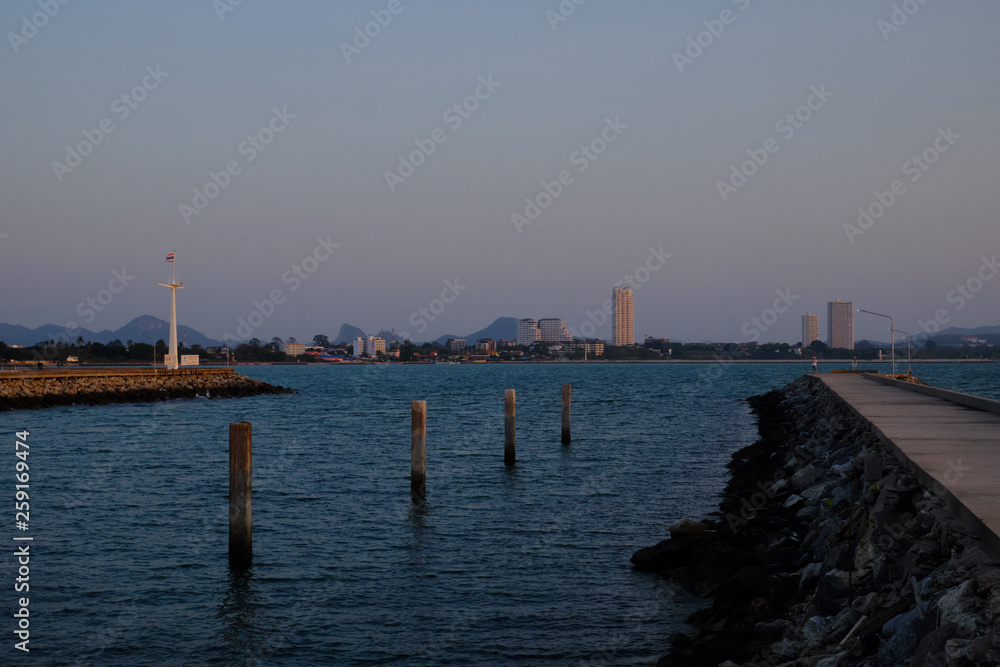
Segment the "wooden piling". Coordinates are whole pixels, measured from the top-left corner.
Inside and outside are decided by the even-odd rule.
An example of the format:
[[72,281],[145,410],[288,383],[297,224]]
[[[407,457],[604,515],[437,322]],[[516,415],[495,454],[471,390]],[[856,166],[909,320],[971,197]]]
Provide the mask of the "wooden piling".
[[571,384],[562,384],[562,429],[561,440],[563,444],[570,444],[571,440]]
[[229,429],[229,466],[230,478],[229,501],[229,560],[232,565],[244,567],[252,563],[252,431],[251,422],[245,422],[231,423]]
[[426,496],[426,401],[412,401],[411,430],[411,495],[414,500],[424,500]]
[[504,399],[505,428],[504,451],[504,463],[510,466],[516,462],[515,443],[515,390],[511,389],[506,389]]

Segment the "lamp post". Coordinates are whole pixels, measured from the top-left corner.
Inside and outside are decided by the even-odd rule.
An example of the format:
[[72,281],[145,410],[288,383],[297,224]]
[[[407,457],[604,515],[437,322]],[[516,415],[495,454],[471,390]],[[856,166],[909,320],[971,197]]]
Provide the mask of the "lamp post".
[[911,334],[907,332],[900,330],[894,330],[894,332],[904,333],[907,337],[908,366],[908,375],[912,375],[911,356]]
[[[157,284],[171,289],[171,315],[169,333],[169,353],[173,360],[169,364],[165,363],[168,368],[176,371],[179,367],[177,332],[176,305],[176,289],[183,288],[183,282],[177,283],[175,276],[175,269],[172,273],[171,282],[167,284],[161,283]],[[173,265],[174,261],[174,253],[172,252],[167,257],[167,261]]]
[[891,360],[892,377],[895,378],[894,344],[894,331],[893,319],[891,316],[862,309],[858,309],[858,312],[861,312],[883,317],[890,319],[890,329],[892,340],[890,347],[891,349]]

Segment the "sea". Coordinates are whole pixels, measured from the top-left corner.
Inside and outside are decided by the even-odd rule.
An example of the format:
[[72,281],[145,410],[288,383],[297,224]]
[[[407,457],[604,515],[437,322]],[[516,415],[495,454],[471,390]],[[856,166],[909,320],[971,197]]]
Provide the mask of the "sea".
[[[691,612],[706,604],[660,576],[634,571],[628,559],[635,551],[665,539],[674,520],[704,517],[716,509],[732,452],[755,441],[756,425],[745,398],[782,386],[810,370],[803,364],[686,364],[624,363],[244,366],[237,372],[296,390],[294,394],[57,408],[2,413],[8,499],[14,495],[15,432],[29,432],[30,520],[27,530],[17,530],[13,501],[8,504],[1,608],[6,609],[0,664],[18,659],[38,665],[607,665],[656,663]],[[253,566],[233,571],[228,562],[228,424],[246,420],[253,424]],[[914,364],[914,374],[933,385],[1000,399],[1000,364]],[[409,496],[411,401],[427,401],[427,499],[417,504]],[[504,391],[516,390],[516,465],[504,465]],[[572,443],[560,443],[561,387],[572,384]],[[30,544],[29,589],[14,592],[19,566],[14,548]],[[28,598],[29,655],[15,648],[21,597]]]

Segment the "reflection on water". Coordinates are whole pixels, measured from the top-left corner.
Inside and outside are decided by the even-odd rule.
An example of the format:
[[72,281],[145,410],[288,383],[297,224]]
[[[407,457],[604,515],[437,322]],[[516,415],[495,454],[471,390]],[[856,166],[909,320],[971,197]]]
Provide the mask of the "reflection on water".
[[267,633],[261,618],[261,607],[263,603],[263,597],[255,579],[255,575],[252,566],[248,568],[238,567],[230,567],[226,592],[215,617],[222,623],[224,643],[239,655],[250,655],[259,653],[262,647],[261,642],[266,640]]

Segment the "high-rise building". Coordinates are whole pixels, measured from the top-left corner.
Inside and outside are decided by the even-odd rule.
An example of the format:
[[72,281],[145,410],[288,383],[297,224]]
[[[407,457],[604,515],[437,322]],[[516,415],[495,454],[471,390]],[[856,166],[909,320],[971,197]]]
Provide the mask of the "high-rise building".
[[535,320],[528,318],[518,320],[517,331],[517,345],[529,346],[541,339],[541,333],[538,324]]
[[854,350],[854,302],[843,302],[838,299],[834,302],[828,302],[828,347]]
[[547,342],[564,342],[571,341],[572,337],[566,328],[563,320],[555,318],[546,318],[538,321],[539,335],[539,340]]
[[460,352],[465,350],[467,346],[466,340],[463,338],[452,338],[447,341],[446,344],[448,351],[453,352]]
[[818,316],[810,313],[802,316],[802,337],[801,341],[802,347],[807,347],[813,342],[819,340],[819,331]]
[[385,341],[382,337],[369,335],[364,350],[369,356],[374,358],[377,354],[379,352],[385,353],[386,349]]
[[289,342],[282,342],[280,345],[280,350],[286,354],[295,357],[299,356],[305,353],[305,344]]
[[612,306],[612,345],[616,346],[631,345],[635,344],[634,331],[633,294],[630,288],[615,287],[613,291]]
[[359,359],[364,352],[364,347],[365,339],[361,337],[354,338],[353,347],[353,356]]

